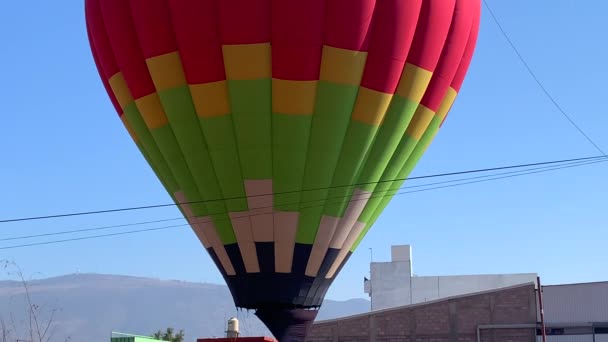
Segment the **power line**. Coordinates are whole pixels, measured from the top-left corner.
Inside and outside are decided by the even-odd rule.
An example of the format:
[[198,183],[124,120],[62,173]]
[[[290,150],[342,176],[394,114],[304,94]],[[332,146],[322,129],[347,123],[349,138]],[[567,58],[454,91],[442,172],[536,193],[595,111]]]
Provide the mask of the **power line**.
[[[186,217],[182,216],[176,218],[156,220],[105,226],[80,229],[67,230],[56,232],[19,236],[4,238],[0,238],[0,241],[10,241],[28,239],[52,236],[94,231],[105,230],[126,227],[156,223],[188,219],[195,219],[198,217]],[[390,188],[384,191],[385,192],[402,189],[408,189],[424,187],[435,185],[447,184],[452,183],[485,178],[524,172],[527,171],[540,170],[549,168],[552,166],[540,166],[542,167],[531,168],[523,170],[511,171],[458,179],[431,183],[421,184],[395,188]],[[321,198],[317,200],[302,202],[288,203],[283,205],[309,204],[334,199],[342,199],[351,196],[349,195],[345,196],[339,196],[328,198]],[[576,165],[584,163],[589,163],[589,161],[577,161],[573,162],[563,163],[559,166],[572,165]],[[222,212],[210,213],[206,216],[210,216],[222,214],[226,214],[229,212],[223,211]],[[256,210],[273,209],[273,207],[261,207]],[[343,202],[329,203],[330,204],[339,204]],[[595,159],[603,161],[602,157]],[[266,213],[260,214],[265,215]]]
[[599,151],[602,155],[606,157],[607,155],[574,121],[558,103],[555,99],[548,91],[523,57],[500,23],[498,19],[490,7],[486,0],[482,0],[484,4],[497,26],[508,43],[528,72],[537,84],[547,97],[563,116],[569,121],[572,126],[576,128],[581,135],[585,137],[587,141],[593,145],[597,151]]
[[206,200],[163,204],[131,207],[101,210],[39,216],[25,217],[0,220],[0,224],[7,223],[70,217],[131,211],[175,206],[185,204],[198,204],[219,201],[235,200],[259,197],[263,196],[289,194],[330,189],[344,188],[355,186],[361,186],[373,184],[378,184],[396,181],[415,180],[442,177],[468,174],[528,167],[535,166],[557,164],[579,161],[591,160],[601,158],[608,158],[603,155],[601,156],[585,157],[569,159],[540,162],[496,167],[461,171],[412,177],[378,181],[336,186],[306,189],[290,191],[262,194],[250,196],[242,196],[212,199]]
[[106,237],[122,235],[139,233],[153,231],[163,230],[175,228],[188,226],[188,224],[183,224],[181,225],[176,225],[145,229],[128,231],[123,232],[111,233],[101,235],[97,235],[85,237],[73,238],[60,240],[56,240],[41,242],[26,244],[4,247],[0,247],[0,250],[13,249],[17,248],[28,247],[68,242],[76,241],[94,239]]
[[[518,171],[514,171],[503,173],[502,176],[493,175],[489,176],[479,176],[453,181],[461,181],[475,179],[471,181],[454,184],[445,185],[410,191],[399,192],[391,195],[370,196],[369,198],[373,198],[402,195],[407,194],[434,190],[491,181],[508,178],[511,178],[525,175],[534,174],[592,164],[600,163],[608,161],[607,159],[599,158],[595,160],[572,163],[564,165],[544,167],[531,170]],[[101,238],[122,235],[169,229],[188,226],[190,224],[175,225],[137,230],[84,237],[50,241],[1,247],[0,250],[14,249],[18,248],[61,243],[67,242]],[[212,222],[213,220],[200,220],[193,223],[199,223]],[[428,186],[447,183],[445,182],[439,182],[426,184]],[[304,207],[300,209],[319,207],[318,206]],[[248,216],[267,215],[265,214],[253,214]],[[494,178],[478,179],[482,177],[492,177]],[[366,198],[352,201],[368,200]],[[383,192],[392,191],[390,189]]]
[[[11,241],[28,239],[69,234],[112,229],[133,226],[187,219],[196,219],[197,217],[183,217],[167,219],[130,223],[89,228],[70,230],[39,234],[1,238],[0,241]],[[447,184],[471,180],[495,177],[501,175],[517,174],[518,173],[537,170],[545,170],[553,166],[540,166],[542,167],[531,168],[523,170],[511,171],[458,179],[438,182],[414,185],[388,189],[383,192],[385,192],[402,189],[409,189],[425,187],[436,185]],[[321,198],[317,200],[304,202],[288,203],[283,205],[290,205],[312,203],[335,199],[343,199],[351,195],[340,196],[329,198]],[[593,161],[578,161],[559,164],[560,166],[575,165],[582,165],[599,161],[606,161],[601,157]],[[211,216],[221,214],[227,214],[228,212],[224,211],[222,212],[210,213],[206,216]],[[256,210],[273,209],[273,207],[261,207]],[[334,203],[328,204],[340,204],[341,202]],[[262,213],[261,215],[265,215],[268,213]]]
[[14,237],[4,238],[0,238],[0,241],[6,241],[27,239],[43,237],[61,235],[85,232],[104,230],[117,228],[134,226],[143,225],[154,223],[158,223],[171,221],[182,220],[187,219],[183,217],[179,217],[177,218],[167,219],[148,221],[139,222],[124,224],[104,226],[99,227],[79,229],[48,233],[31,235],[20,236]]

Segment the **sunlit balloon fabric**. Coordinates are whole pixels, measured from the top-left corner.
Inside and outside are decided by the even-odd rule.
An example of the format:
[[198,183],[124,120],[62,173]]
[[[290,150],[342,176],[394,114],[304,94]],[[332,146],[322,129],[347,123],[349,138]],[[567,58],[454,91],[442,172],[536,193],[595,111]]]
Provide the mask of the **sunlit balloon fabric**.
[[[481,0],[86,0],[87,26],[92,49],[103,82],[127,130],[174,200],[180,204],[194,231],[223,274],[239,307],[254,309],[274,305],[290,308],[319,307],[331,282],[428,147],[448,113],[465,77],[477,40]],[[405,208],[403,216],[416,215]],[[409,229],[406,223],[393,229]]]

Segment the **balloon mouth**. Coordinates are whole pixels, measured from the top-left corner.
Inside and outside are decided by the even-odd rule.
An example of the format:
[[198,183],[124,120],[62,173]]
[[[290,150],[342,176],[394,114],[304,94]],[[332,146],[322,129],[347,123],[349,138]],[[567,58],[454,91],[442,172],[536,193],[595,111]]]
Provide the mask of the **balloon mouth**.
[[264,323],[279,342],[304,342],[318,313],[318,309],[292,308],[264,307],[256,310],[256,316]]

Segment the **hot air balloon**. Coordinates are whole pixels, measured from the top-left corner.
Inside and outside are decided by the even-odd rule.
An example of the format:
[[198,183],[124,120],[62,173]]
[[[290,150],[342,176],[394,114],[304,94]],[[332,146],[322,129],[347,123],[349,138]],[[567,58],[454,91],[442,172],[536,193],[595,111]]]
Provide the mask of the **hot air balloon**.
[[223,275],[238,308],[252,309],[280,341],[303,341],[333,280],[425,151],[445,119],[465,78],[477,41],[481,0],[85,0],[86,23],[92,52],[102,81],[125,127]]

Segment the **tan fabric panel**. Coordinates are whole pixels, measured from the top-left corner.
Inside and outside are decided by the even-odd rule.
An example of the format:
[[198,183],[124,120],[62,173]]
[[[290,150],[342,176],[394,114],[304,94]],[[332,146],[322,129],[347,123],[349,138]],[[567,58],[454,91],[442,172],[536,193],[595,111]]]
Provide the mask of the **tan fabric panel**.
[[244,180],[248,204],[249,209],[266,208],[272,208],[273,202],[273,193],[272,180],[269,179],[265,180]]
[[326,254],[332,237],[339,222],[339,218],[324,215],[322,217],[307,265],[305,273],[308,276],[316,277]]
[[203,222],[205,221],[209,221],[212,219],[208,217],[202,217],[200,218],[193,218],[189,220],[190,225],[199,240],[203,245],[206,249],[210,247],[211,247],[211,245],[209,241],[205,235],[203,227]]
[[[272,210],[256,209],[251,211],[251,215],[250,217],[252,228],[253,240],[256,242],[270,242],[274,241],[274,230],[273,217]],[[268,213],[262,213],[264,212],[270,212]]]
[[260,269],[257,255],[252,233],[251,223],[248,212],[239,212],[229,214],[241,255],[243,259],[244,265],[247,273],[259,273]]
[[360,222],[356,222],[353,228],[350,232],[336,259],[325,277],[328,279],[332,278],[340,265],[344,260],[348,253],[350,249],[358,237],[365,227],[365,223]]
[[295,240],[299,216],[299,213],[295,212],[276,212],[274,215],[274,234],[275,268],[275,272],[280,273],[290,273],[292,269],[293,257],[295,244]]
[[372,194],[371,192],[355,189],[352,197],[344,214],[343,218],[341,218],[337,228],[331,240],[330,247],[336,249],[342,248],[344,242],[354,226],[357,220],[367,204]]
[[235,275],[235,271],[233,266],[229,258],[224,246],[221,241],[218,234],[214,223],[210,220],[205,220],[202,224],[203,231],[205,235],[208,239],[220,262],[225,271],[229,275]]
[[245,180],[245,188],[250,215],[252,235],[255,242],[272,242],[274,239],[274,222],[272,214],[273,210],[273,193],[272,180]]
[[211,220],[210,218],[204,217],[194,217],[192,209],[190,205],[186,203],[187,201],[184,193],[182,191],[174,193],[174,197],[177,199],[178,203],[184,203],[179,205],[183,212],[187,221],[190,225],[194,232],[205,248],[209,248],[211,245],[202,228],[201,222],[205,220]]

